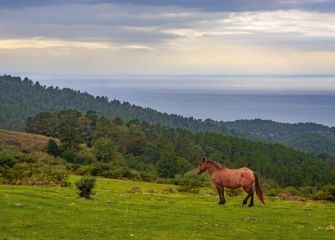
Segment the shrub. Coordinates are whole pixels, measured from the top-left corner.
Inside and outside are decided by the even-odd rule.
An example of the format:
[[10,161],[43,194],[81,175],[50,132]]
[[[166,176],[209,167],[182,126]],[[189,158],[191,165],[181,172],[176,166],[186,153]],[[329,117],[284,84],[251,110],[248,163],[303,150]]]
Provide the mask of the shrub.
[[62,184],[60,185],[67,183],[68,181],[68,174],[63,172],[49,172],[48,174],[47,172],[45,178],[49,180],[49,181],[57,184]]
[[79,180],[75,182],[75,184],[79,192],[79,196],[83,198],[89,199],[92,193],[93,194],[94,194],[93,190],[95,186],[96,182],[96,178],[89,176],[84,176]]
[[198,183],[200,187],[201,185],[202,187],[206,186],[211,186],[212,184],[212,180],[209,174],[203,174],[201,175],[197,174],[195,170],[191,170],[182,175],[185,178],[192,179]]
[[110,162],[115,159],[115,155],[116,149],[114,144],[112,140],[107,138],[99,138],[94,144],[94,149],[97,160],[101,162]]
[[140,176],[143,181],[150,182],[154,182],[157,178],[158,177],[154,174],[149,172],[140,172]]
[[13,172],[12,174],[12,170],[14,167],[18,162],[17,157],[18,159],[18,155],[14,150],[4,149],[2,150],[0,150],[0,176],[3,180],[2,181],[3,183],[4,179],[8,179],[12,178]]
[[192,186],[190,185],[185,185],[183,186],[178,186],[177,189],[179,192],[186,192],[190,193],[197,194],[199,193],[200,189]]
[[101,176],[107,178],[117,179],[121,179],[125,178],[133,180],[140,180],[142,179],[141,175],[138,171],[128,168],[130,167],[125,166],[112,164],[104,163],[98,163],[94,165],[93,165],[91,169],[91,175],[96,176]]
[[299,193],[297,189],[292,186],[290,186],[285,188],[280,192],[285,193],[289,193],[293,195],[294,196],[298,195],[298,193]]
[[335,186],[328,185],[323,187],[322,187],[320,191],[315,194],[313,198],[316,200],[320,200],[335,201]]
[[106,171],[101,174],[101,176],[108,178],[120,179],[125,178],[133,180],[141,180],[141,177],[139,173],[135,170],[130,169],[126,167],[118,167]]
[[56,142],[52,139],[50,139],[47,144],[46,148],[47,152],[48,153],[54,156],[58,156],[60,152],[59,149],[59,148]]
[[81,165],[77,170],[76,168],[75,174],[78,175],[88,175],[91,171],[91,166],[85,165]]
[[178,191],[183,192],[195,193],[199,193],[200,189],[203,185],[203,183],[197,179],[191,178],[179,177],[173,182],[178,185],[179,185],[177,188]]
[[241,188],[237,189],[229,189],[225,188],[226,191],[225,191],[229,197],[236,197],[242,195],[244,192]]
[[268,196],[278,196],[282,191],[282,189],[278,187],[274,187],[274,188],[269,189],[265,191],[265,194]]
[[297,190],[299,190],[299,195],[305,197],[311,198],[312,197],[316,194],[317,190],[316,187],[306,186],[308,187],[301,187]]
[[66,149],[62,154],[62,157],[69,162],[74,163],[76,158],[76,152],[74,150],[70,149]]
[[96,163],[97,161],[96,157],[92,148],[89,148],[85,147],[85,148],[81,150],[76,154],[76,158],[75,161],[76,163],[85,164],[89,164]]
[[109,164],[103,163],[98,163],[93,165],[91,171],[91,175],[96,176],[103,176],[103,174],[107,171],[108,171],[113,167]]

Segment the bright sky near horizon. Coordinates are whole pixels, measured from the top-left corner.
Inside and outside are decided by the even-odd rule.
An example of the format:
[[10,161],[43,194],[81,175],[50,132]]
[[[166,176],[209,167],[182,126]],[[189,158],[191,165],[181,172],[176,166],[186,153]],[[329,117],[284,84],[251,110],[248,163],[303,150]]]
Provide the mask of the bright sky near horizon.
[[[0,74],[15,74],[34,77],[108,76],[118,74],[302,74],[335,74],[335,0],[217,0],[167,0],[163,1],[151,0],[61,0],[57,1],[45,0],[14,0],[8,1],[0,0]],[[328,85],[335,85],[334,79]]]

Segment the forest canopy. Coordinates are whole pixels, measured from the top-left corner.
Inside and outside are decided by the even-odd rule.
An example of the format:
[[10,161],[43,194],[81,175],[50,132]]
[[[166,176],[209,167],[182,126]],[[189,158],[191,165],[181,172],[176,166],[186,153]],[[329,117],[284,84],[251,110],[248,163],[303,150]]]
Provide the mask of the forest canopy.
[[[58,112],[50,112],[40,113],[27,121],[26,131],[59,138],[62,142],[60,149],[63,158],[70,162],[79,164],[112,163],[116,165],[123,165],[139,172],[163,178],[173,178],[179,174],[183,174],[195,168],[204,155],[231,168],[236,168],[246,166],[254,170],[265,178],[282,186],[321,186],[333,182],[335,178],[335,169],[331,167],[327,159],[317,157],[311,154],[306,154],[278,144],[269,144],[245,140],[213,133],[196,133],[180,128],[172,128],[160,125],[154,125],[138,120],[131,120],[125,123],[117,119],[110,121],[103,117],[98,117],[94,111],[88,111],[84,114],[76,110],[71,109]],[[102,171],[100,168],[94,171]]]
[[149,108],[145,108],[116,100],[110,100],[104,96],[99,96],[95,97],[87,93],[74,90],[68,88],[50,87],[44,86],[27,78],[14,77],[9,75],[0,76],[0,128],[12,130],[23,130],[27,117],[32,117],[41,112],[53,112],[68,109],[76,109],[83,113],[91,109],[95,110],[98,116],[103,116],[110,120],[115,119],[126,122],[133,119],[137,119],[152,124],[158,124],[171,127],[185,128],[194,132],[213,132],[236,137],[257,141],[276,143],[280,143],[296,149],[320,155],[327,155],[331,158],[335,158],[335,128],[330,128],[319,124],[311,123],[299,123],[295,124],[281,123],[265,120],[258,119],[252,120],[239,120],[231,122],[215,121],[210,119],[202,120],[191,117],[184,117],[179,115],[163,113]]

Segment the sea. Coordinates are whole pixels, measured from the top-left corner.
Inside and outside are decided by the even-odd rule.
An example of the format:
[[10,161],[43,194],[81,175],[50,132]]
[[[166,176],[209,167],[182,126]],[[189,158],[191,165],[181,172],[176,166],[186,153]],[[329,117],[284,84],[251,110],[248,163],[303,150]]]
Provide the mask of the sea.
[[152,108],[162,112],[170,113],[202,119],[211,119],[221,121],[232,121],[242,119],[263,119],[289,123],[308,122],[318,123],[331,127],[335,127],[335,77],[331,75],[312,76],[308,75],[290,76],[245,76],[199,75],[129,76],[120,75],[120,76],[93,77],[49,78],[39,80],[41,84],[71,88],[92,94],[96,96],[107,96],[110,100],[115,99],[137,105]]

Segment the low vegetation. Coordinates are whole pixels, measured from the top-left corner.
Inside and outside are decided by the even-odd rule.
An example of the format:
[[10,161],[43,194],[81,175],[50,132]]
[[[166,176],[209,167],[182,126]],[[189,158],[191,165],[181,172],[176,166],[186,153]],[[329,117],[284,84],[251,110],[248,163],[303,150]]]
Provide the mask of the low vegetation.
[[28,153],[21,152],[15,149],[11,149],[7,147],[0,146],[0,183],[6,184],[23,185],[58,185],[67,186],[68,184],[67,180],[68,176],[68,172],[66,168],[66,163],[63,159],[54,157],[42,152],[38,152]]
[[75,182],[76,188],[77,186],[78,192],[80,197],[88,199],[90,198],[92,194],[94,194],[93,190],[95,186],[96,182],[96,178],[89,176],[85,176],[79,179],[79,180]]

